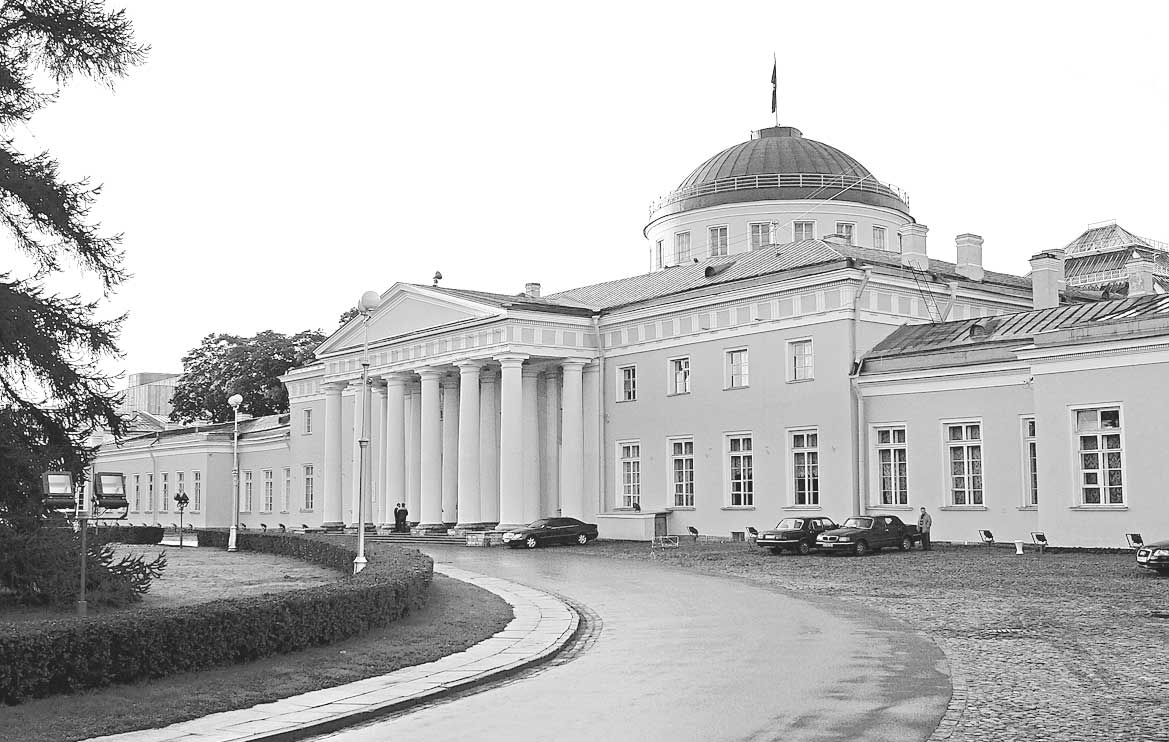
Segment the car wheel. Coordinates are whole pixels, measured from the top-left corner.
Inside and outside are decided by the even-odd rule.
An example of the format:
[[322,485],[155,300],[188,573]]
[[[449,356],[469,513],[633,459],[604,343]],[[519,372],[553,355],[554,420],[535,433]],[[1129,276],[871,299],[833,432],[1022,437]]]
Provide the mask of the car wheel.
[[899,549],[903,551],[907,551],[911,550],[913,545],[913,539],[909,536],[904,536],[901,541],[899,545]]
[[581,545],[587,544],[588,540],[587,534],[579,534],[576,538],[576,542]]
[[855,543],[853,550],[855,556],[862,556],[868,553],[869,549],[867,542],[863,541],[859,541]]
[[796,550],[799,555],[808,555],[811,551],[811,546],[805,541],[801,541],[798,545]]
[[525,541],[525,546],[529,549],[534,549],[537,547],[538,543],[537,539],[533,536],[528,536]]

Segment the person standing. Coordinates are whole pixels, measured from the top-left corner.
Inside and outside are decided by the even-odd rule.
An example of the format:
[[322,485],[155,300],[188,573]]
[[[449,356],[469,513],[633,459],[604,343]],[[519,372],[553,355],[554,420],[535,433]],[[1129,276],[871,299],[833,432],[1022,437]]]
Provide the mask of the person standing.
[[918,526],[921,537],[922,550],[931,550],[930,531],[932,524],[932,518],[929,514],[924,506],[922,506],[918,522]]

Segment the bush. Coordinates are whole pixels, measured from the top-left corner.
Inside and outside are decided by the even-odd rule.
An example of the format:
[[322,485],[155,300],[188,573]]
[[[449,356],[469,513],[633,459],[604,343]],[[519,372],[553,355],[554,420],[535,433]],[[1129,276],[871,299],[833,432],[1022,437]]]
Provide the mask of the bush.
[[[391,622],[424,604],[433,573],[433,561],[419,552],[371,542],[366,546],[370,562],[361,575],[347,576],[336,583],[295,591],[164,609],[122,611],[116,614],[16,625],[0,638],[0,701],[10,704],[29,698],[222,666],[339,641]],[[291,556],[349,572],[355,552],[350,538],[249,533],[238,535],[239,549]],[[200,532],[200,544],[226,545],[226,533]]]

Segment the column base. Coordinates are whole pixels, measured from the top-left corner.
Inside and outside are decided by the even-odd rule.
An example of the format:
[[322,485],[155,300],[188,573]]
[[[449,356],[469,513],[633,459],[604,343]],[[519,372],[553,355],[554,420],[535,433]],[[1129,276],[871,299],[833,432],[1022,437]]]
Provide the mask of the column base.
[[328,532],[337,532],[345,530],[345,524],[341,522],[326,522],[322,524],[322,529]]
[[446,535],[448,531],[448,527],[441,523],[430,523],[426,524],[418,524],[411,529],[411,535]]
[[463,536],[470,533],[486,531],[494,528],[495,524],[486,522],[473,522],[471,523],[462,523],[456,524],[452,531],[453,535]]

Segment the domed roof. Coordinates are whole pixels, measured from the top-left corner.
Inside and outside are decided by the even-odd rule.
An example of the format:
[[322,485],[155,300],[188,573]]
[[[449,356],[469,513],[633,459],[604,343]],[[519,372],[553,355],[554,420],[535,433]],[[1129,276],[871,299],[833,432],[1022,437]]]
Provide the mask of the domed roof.
[[804,138],[800,129],[776,126],[754,132],[752,139],[729,148],[715,155],[699,166],[679,185],[679,190],[732,177],[783,173],[788,174],[820,174],[865,177],[872,174],[855,159],[838,149],[814,140]]
[[753,201],[802,199],[846,201],[893,209],[909,216],[907,198],[899,190],[876,179],[869,170],[851,156],[829,145],[803,137],[802,132],[794,127],[777,126],[754,131],[751,139],[718,153],[693,170],[676,190],[651,206],[651,221],[672,214],[721,204]]

